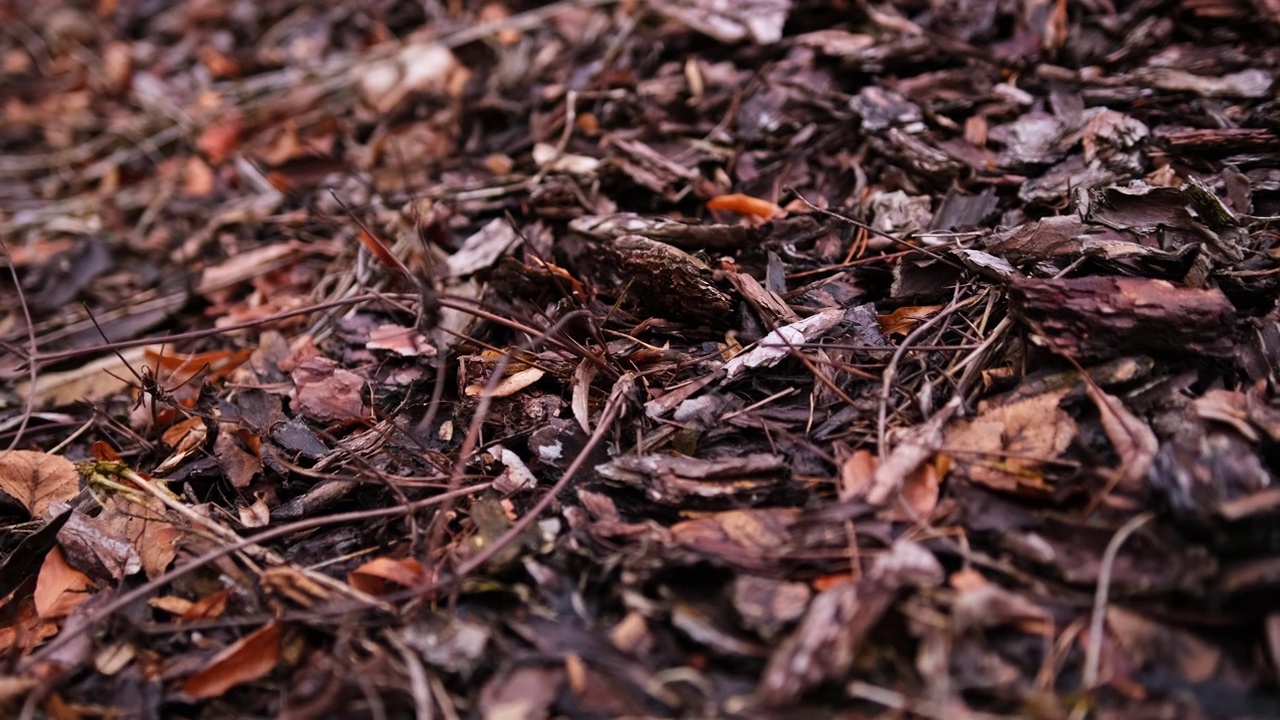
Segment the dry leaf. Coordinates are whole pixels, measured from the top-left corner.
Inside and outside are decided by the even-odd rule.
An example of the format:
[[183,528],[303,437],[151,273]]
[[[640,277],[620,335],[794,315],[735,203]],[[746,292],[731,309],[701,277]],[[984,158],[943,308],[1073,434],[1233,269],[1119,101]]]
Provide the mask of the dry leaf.
[[415,328],[393,324],[383,324],[372,329],[369,333],[369,340],[364,347],[371,350],[387,350],[403,357],[434,356],[437,351],[427,338]]
[[[0,606],[3,611],[5,619],[4,624],[0,624],[0,650],[8,654],[23,654],[50,637],[56,635],[59,630],[59,623],[41,618],[36,608],[35,601],[30,595],[28,586],[25,597],[18,595],[11,596],[8,602]],[[0,708],[3,708],[3,691],[0,689]],[[0,675],[0,683],[4,683],[4,678]]]
[[421,582],[424,572],[422,564],[412,558],[396,559],[381,557],[373,560],[348,573],[348,584],[364,593],[375,596],[387,593],[386,580],[405,587],[411,587]]
[[[43,408],[70,405],[79,401],[96,402],[125,390],[131,383],[123,378],[132,378],[128,365],[136,367],[143,358],[144,350],[140,347],[122,349],[118,354],[111,354],[87,363],[77,368],[60,372],[40,373],[37,377],[35,394],[37,406]],[[15,394],[26,397],[31,387],[26,380],[15,385]]]
[[852,453],[840,464],[838,496],[841,502],[846,502],[864,496],[870,488],[872,477],[879,463],[874,453],[863,449]]
[[1011,491],[1026,490],[1041,492],[1047,490],[1039,466],[1056,459],[1066,450],[1077,431],[1074,420],[1058,404],[1070,389],[1065,388],[1016,400],[990,409],[975,418],[955,422],[946,429],[944,448],[954,459],[956,468],[969,479],[997,490]]
[[232,687],[261,678],[270,672],[281,659],[281,632],[279,624],[273,621],[257,631],[226,648],[213,657],[205,667],[194,674],[183,683],[182,690],[186,695],[196,699],[219,697]]
[[1127,410],[1120,400],[1102,390],[1086,374],[1084,378],[1087,392],[1098,408],[1104,430],[1120,458],[1121,466],[1116,470],[1118,487],[1129,492],[1140,490],[1159,448],[1158,440],[1150,427]]
[[22,504],[34,518],[45,517],[50,504],[57,501],[68,502],[78,494],[80,478],[73,463],[60,456],[51,455],[38,451],[11,451],[0,454],[0,489]]
[[922,322],[937,314],[944,307],[940,305],[932,305],[928,306],[915,306],[903,307],[885,315],[878,316],[877,321],[884,335],[891,335],[895,334],[905,336],[913,330]]
[[190,354],[166,352],[164,346],[146,346],[144,350],[145,364],[154,370],[158,381],[167,386],[187,384],[198,375],[202,375],[206,380],[215,381],[226,378],[252,356],[253,348],[244,348],[232,350],[217,350]]
[[230,591],[224,588],[213,592],[192,603],[180,616],[181,621],[190,621],[216,618],[221,616],[225,611]]
[[584,359],[575,370],[573,377],[571,406],[574,418],[582,429],[585,434],[591,435],[589,401],[590,389],[598,371],[598,366],[588,359]]
[[249,505],[240,507],[238,510],[239,517],[242,525],[247,528],[259,528],[264,527],[270,523],[270,510],[261,494],[258,494],[253,503]]
[[358,240],[364,248],[388,269],[409,276],[409,272],[400,259],[395,256],[382,239],[373,235],[362,228],[357,234]]
[[359,78],[358,88],[365,101],[380,113],[387,114],[412,92],[454,92],[461,89],[468,73],[449,50],[441,45],[428,42],[414,42],[402,47],[396,57],[369,62],[353,69],[355,77]]
[[[531,367],[516,372],[507,376],[495,387],[491,397],[501,398],[510,396],[526,388],[540,380],[546,372],[539,368]],[[463,390],[468,397],[479,397],[484,391],[488,380],[469,385]]]
[[742,194],[727,194],[709,200],[706,205],[709,210],[726,210],[762,220],[768,220],[783,214],[782,208],[772,202]]
[[216,165],[220,164],[239,148],[245,127],[243,119],[238,112],[233,111],[223,118],[205,128],[201,133],[196,143],[197,148],[208,158],[211,164]]
[[59,535],[63,547],[76,564],[102,580],[105,576],[116,580],[142,569],[150,579],[163,574],[176,555],[175,543],[182,534],[167,519],[166,510],[160,500],[147,496],[135,496],[137,501],[113,493],[103,500],[103,512],[92,517],[77,512],[73,515]]
[[299,410],[316,419],[344,421],[364,417],[364,380],[350,371],[339,367],[331,360],[321,357],[313,357],[302,361],[291,375],[296,387],[295,394]]
[[90,597],[89,590],[94,586],[89,577],[69,566],[60,547],[54,547],[46,556],[37,578],[34,596],[35,608],[39,617],[46,620],[65,616]]

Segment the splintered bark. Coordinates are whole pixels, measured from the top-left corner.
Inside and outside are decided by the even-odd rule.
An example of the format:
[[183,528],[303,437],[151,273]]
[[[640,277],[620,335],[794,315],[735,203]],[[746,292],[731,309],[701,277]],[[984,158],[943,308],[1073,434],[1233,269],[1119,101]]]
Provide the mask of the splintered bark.
[[1063,280],[1020,279],[1013,283],[1010,295],[1013,311],[1039,334],[1053,350],[1080,359],[1102,359],[1137,353],[1152,354],[1200,354],[1218,356],[1230,355],[1232,345],[1228,339],[1234,324],[1234,307],[1220,291],[1181,287],[1163,280],[1121,277],[1088,277]]

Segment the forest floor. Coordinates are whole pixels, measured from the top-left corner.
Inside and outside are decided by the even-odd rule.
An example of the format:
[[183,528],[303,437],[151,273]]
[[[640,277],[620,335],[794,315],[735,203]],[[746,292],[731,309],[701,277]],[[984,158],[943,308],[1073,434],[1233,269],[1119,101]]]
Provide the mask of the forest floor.
[[1259,718],[1280,716],[1280,156],[1280,5],[1274,0],[845,0],[597,0],[314,4],[297,0],[57,3],[11,0],[0,11],[0,699],[4,717],[275,718]]

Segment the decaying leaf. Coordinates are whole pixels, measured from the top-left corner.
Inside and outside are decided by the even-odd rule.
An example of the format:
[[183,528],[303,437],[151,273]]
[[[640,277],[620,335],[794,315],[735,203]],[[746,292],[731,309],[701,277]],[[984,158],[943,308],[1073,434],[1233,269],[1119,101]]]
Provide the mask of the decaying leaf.
[[956,421],[946,428],[942,448],[955,459],[954,470],[974,482],[1002,491],[1028,493],[1043,493],[1049,489],[1042,470],[1045,464],[1056,461],[1070,444],[1077,432],[1076,422],[1058,405],[1069,390],[1065,388],[1018,399],[1007,404],[995,404],[974,418]]

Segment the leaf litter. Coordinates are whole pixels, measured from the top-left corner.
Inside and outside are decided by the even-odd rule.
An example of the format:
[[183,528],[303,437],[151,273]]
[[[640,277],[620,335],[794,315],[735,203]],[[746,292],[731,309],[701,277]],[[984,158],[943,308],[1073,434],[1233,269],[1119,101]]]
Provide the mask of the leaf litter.
[[0,45],[0,239],[3,243],[0,457],[0,704],[6,716],[647,717],[1269,717],[1280,714],[1280,612],[1276,612],[1280,339],[1276,72],[1280,12],[1272,2],[1059,2],[559,1],[315,7],[295,3],[8,5]]

